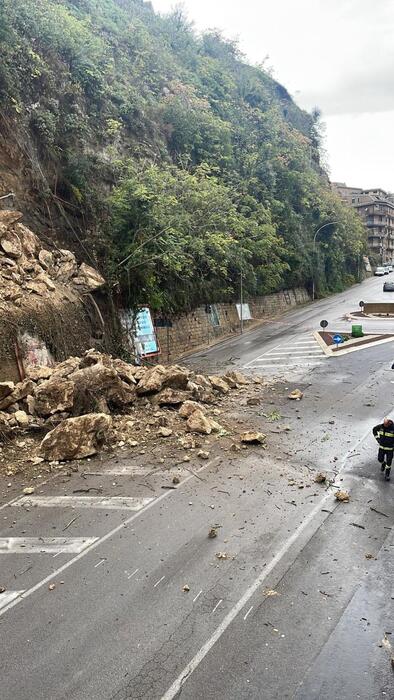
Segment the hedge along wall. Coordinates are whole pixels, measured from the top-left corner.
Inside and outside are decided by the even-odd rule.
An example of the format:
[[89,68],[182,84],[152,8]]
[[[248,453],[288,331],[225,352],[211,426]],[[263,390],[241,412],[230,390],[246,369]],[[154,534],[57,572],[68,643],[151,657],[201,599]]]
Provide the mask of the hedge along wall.
[[[211,313],[207,312],[206,306],[200,306],[190,313],[173,316],[155,318],[156,331],[161,351],[160,361],[169,362],[174,361],[182,355],[200,346],[204,346],[220,338],[240,332],[240,321],[235,304],[223,303],[211,305]],[[247,300],[253,321],[244,321],[245,329],[255,320],[269,318],[310,300],[307,292],[304,288],[291,289],[272,294]],[[165,320],[171,320],[172,327],[156,326]]]

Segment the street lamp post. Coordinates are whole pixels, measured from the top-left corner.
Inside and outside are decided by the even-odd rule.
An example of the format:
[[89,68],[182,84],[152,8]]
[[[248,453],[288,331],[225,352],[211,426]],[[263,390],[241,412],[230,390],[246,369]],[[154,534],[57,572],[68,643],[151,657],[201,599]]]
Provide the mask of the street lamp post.
[[[319,232],[326,227],[340,222],[336,221],[330,221],[332,222],[327,222],[327,223],[318,228],[314,235],[313,242],[313,258],[315,258],[316,246],[316,239]],[[314,301],[315,297],[315,280],[314,267],[312,267],[312,301]],[[314,264],[314,259],[313,262]]]

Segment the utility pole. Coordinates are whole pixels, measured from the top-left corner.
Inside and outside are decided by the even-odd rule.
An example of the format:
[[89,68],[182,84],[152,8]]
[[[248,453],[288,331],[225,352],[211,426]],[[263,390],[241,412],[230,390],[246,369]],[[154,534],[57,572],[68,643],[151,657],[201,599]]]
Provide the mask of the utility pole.
[[241,265],[240,276],[240,333],[243,334],[243,270]]

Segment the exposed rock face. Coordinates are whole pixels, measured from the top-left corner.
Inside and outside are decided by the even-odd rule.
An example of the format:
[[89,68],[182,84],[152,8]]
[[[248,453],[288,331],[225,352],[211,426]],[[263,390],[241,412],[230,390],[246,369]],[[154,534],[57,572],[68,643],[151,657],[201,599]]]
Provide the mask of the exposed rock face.
[[0,210],[0,299],[16,302],[21,298],[36,295],[40,297],[49,298],[56,302],[63,300],[69,300],[70,295],[77,299],[79,294],[91,293],[105,284],[105,280],[99,272],[85,263],[78,265],[75,255],[70,251],[65,249],[52,252],[44,249],[37,236],[19,221],[23,214],[12,210]]
[[95,454],[105,441],[109,430],[112,424],[112,420],[110,416],[99,413],[94,413],[72,418],[65,420],[45,436],[40,446],[40,456],[47,460],[55,461],[63,461],[84,458]]
[[94,291],[104,286],[105,284],[105,279],[92,267],[84,263],[82,263],[79,267],[77,275],[73,280],[73,284],[76,285],[79,291],[86,293]]
[[34,394],[35,404],[35,412],[40,416],[46,417],[58,413],[72,409],[74,398],[74,386],[73,382],[63,378],[52,379],[36,387]]

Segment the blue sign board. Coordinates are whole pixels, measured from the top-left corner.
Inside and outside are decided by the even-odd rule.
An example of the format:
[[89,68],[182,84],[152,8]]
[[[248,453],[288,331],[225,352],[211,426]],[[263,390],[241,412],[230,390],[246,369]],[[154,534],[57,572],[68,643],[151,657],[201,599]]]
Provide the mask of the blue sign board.
[[150,310],[149,308],[145,307],[138,310],[135,321],[134,341],[136,349],[139,355],[144,356],[156,354],[160,351],[159,350]]
[[337,345],[343,342],[343,337],[341,335],[337,334],[333,336],[333,340],[336,345]]

